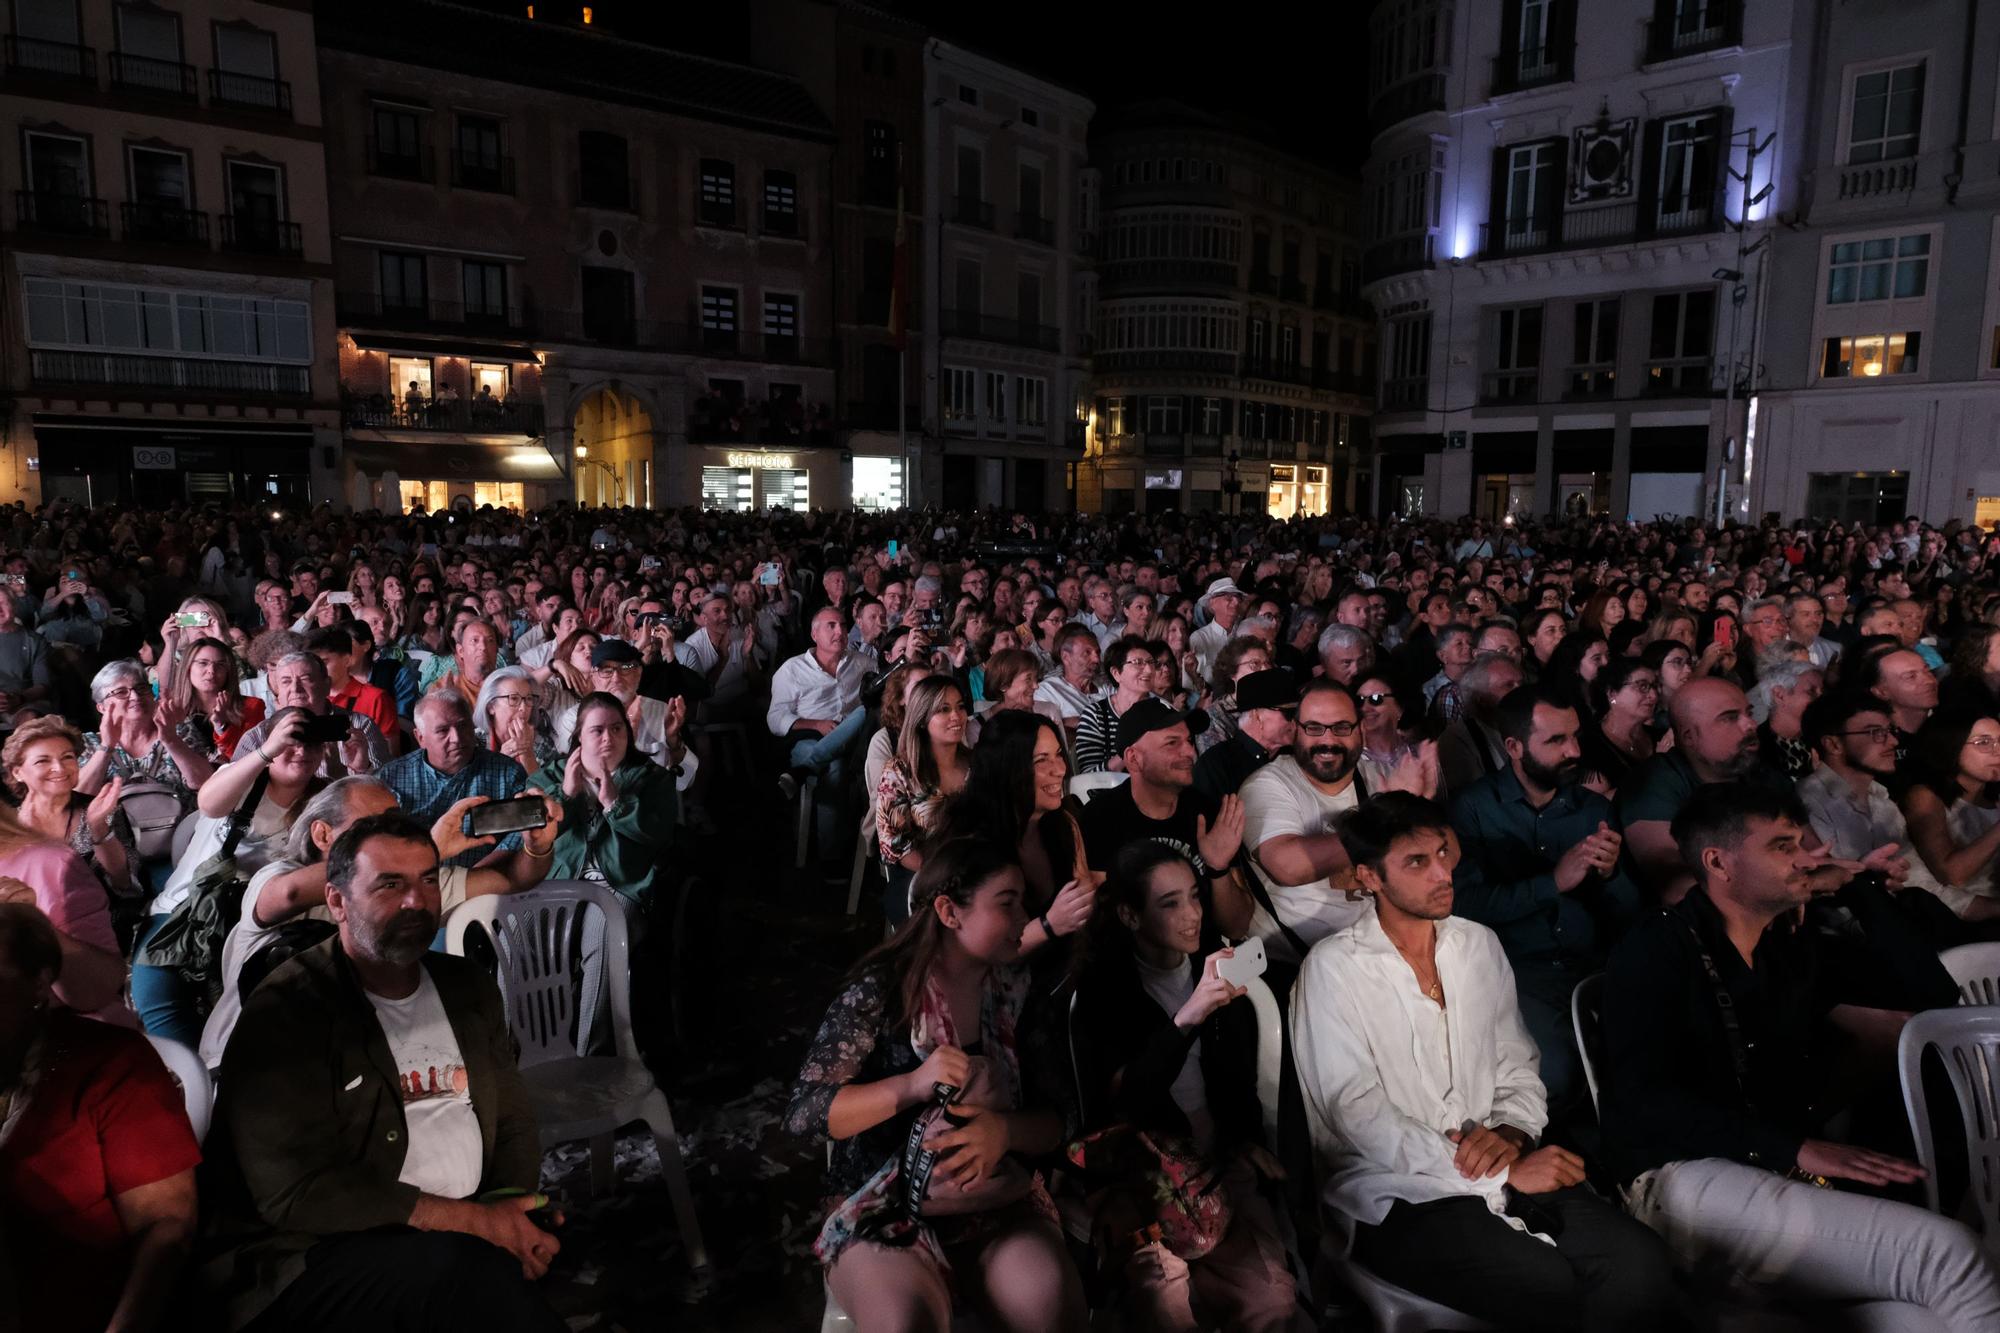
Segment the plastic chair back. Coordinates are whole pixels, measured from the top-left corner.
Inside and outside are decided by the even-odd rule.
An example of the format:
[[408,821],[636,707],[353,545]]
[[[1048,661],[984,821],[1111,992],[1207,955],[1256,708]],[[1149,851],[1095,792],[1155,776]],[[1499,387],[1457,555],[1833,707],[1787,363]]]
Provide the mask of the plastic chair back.
[[173,830],[171,842],[171,858],[176,866],[184,859],[195,832],[198,822],[202,817],[198,810],[183,816]]
[[1601,1111],[1598,1061],[1602,1048],[1601,1034],[1603,974],[1599,973],[1583,979],[1572,992],[1571,1011],[1573,1029],[1594,1109]]
[[1067,1009],[1066,1032],[1069,1059],[1080,1122],[1087,1129],[1093,1125],[1089,1108],[1079,1058],[1080,991],[1072,988]]
[[631,1030],[629,983],[629,938],[624,908],[614,890],[586,881],[547,881],[521,893],[473,897],[453,910],[445,919],[446,951],[464,957],[469,930],[481,926],[499,961],[498,983],[512,1029],[521,1049],[520,1066],[524,1069],[546,1061],[583,1055],[591,1034],[578,1030],[583,970],[581,952],[584,924],[593,910],[603,918],[602,968],[608,988],[616,1052],[622,1058],[637,1058]]
[[2000,942],[1984,942],[1956,946],[1940,952],[1940,961],[1960,990],[1962,1005],[2000,1005]]
[[147,1034],[145,1039],[152,1045],[183,1094],[187,1115],[197,1143],[204,1141],[212,1115],[214,1090],[210,1074],[196,1051],[176,1041]]
[[1069,791],[1071,795],[1086,803],[1094,797],[1097,792],[1121,785],[1129,780],[1129,774],[1107,770],[1073,775],[1069,781]]
[[1988,1252],[2000,1245],[2000,1006],[1962,1006],[1916,1013],[1904,1027],[1899,1041],[1898,1058],[1902,1087],[1920,1164],[1926,1169],[1926,1201],[1932,1211],[1940,1211],[1937,1145],[1922,1075],[1922,1056],[1927,1049],[1936,1048],[1957,1099],[1965,1137],[1970,1199],[1976,1209]]
[[1253,978],[1245,987],[1245,999],[1251,1006],[1256,1018],[1257,1039],[1256,1056],[1256,1089],[1263,1122],[1264,1140],[1267,1145],[1276,1145],[1280,1142],[1278,1132],[1280,1115],[1284,1026],[1283,1016],[1275,996],[1262,978]]

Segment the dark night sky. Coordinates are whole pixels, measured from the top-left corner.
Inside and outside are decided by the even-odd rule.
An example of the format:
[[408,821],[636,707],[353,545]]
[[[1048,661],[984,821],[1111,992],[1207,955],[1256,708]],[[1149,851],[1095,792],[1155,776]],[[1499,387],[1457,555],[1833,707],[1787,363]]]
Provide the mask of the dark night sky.
[[[1263,0],[1198,9],[1115,0],[991,0],[983,7],[960,0],[874,0],[877,4],[932,26],[935,32],[1083,92],[1103,107],[1138,98],[1166,97],[1264,124],[1274,144],[1321,163],[1357,172],[1368,143],[1365,128],[1365,0],[1341,0],[1315,9]],[[662,0],[594,0],[595,23],[619,35],[726,58],[747,60],[747,9],[735,0],[716,0],[708,5]],[[484,8],[520,14],[524,0],[460,0]],[[539,0],[544,14],[574,7],[571,0]],[[1339,18],[1302,21],[1302,13],[1339,14]]]

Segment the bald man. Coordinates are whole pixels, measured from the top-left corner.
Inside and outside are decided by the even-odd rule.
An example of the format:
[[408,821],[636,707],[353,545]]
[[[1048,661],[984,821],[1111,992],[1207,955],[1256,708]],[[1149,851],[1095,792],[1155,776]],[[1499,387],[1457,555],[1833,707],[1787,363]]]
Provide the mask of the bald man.
[[1774,778],[1788,790],[1790,782],[1759,765],[1757,728],[1743,690],[1733,682],[1714,677],[1692,680],[1678,691],[1669,705],[1675,745],[1645,762],[1621,785],[1616,805],[1634,878],[1667,901],[1676,901],[1693,881],[1670,832],[1671,821],[1697,786],[1741,778],[1759,782]]

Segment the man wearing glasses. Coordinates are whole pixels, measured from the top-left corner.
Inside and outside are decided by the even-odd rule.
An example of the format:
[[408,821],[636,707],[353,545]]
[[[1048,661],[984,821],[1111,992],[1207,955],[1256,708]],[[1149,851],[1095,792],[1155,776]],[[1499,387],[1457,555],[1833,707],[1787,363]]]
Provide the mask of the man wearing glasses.
[[[632,732],[632,744],[660,765],[677,771],[677,788],[684,791],[692,782],[699,763],[686,749],[682,736],[687,706],[685,699],[663,700],[639,693],[644,664],[639,650],[622,640],[604,639],[592,652],[591,684],[595,691],[612,694],[624,704]],[[555,719],[555,739],[558,750],[567,755],[571,747],[579,705],[571,705]]]
[[[1368,794],[1355,774],[1362,746],[1359,705],[1348,686],[1321,678],[1308,684],[1299,699],[1290,751],[1262,767],[1243,783],[1241,794],[1245,814],[1244,845],[1250,852],[1256,880],[1250,934],[1262,938],[1272,960],[1295,965],[1315,942],[1355,922],[1367,905],[1344,891],[1352,885],[1351,869],[1336,829],[1340,817]],[[1428,798],[1436,793],[1435,757],[1400,769],[1391,783]]]

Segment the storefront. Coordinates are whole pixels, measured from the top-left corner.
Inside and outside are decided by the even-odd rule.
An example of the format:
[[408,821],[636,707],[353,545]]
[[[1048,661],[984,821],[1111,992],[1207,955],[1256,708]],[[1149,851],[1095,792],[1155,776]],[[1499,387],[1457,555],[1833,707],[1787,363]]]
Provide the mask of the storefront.
[[1325,514],[1329,507],[1328,467],[1321,465],[1272,463],[1270,467],[1267,491],[1267,513],[1272,519],[1284,519]]
[[33,421],[44,500],[66,499],[88,505],[124,503],[167,506],[187,501],[292,500],[323,499],[309,495],[310,452],[315,427],[304,421],[208,422],[196,423],[37,413]]
[[703,508],[737,512],[761,512],[776,509],[797,512],[840,504],[839,455],[833,450],[809,449],[794,451],[700,447],[692,451],[699,456],[700,503]]
[[852,462],[850,501],[857,510],[877,512],[901,509],[906,505],[906,467],[904,458],[860,455],[855,455]]
[[345,450],[350,468],[349,499],[354,508],[409,509],[419,504],[428,510],[490,506],[523,512],[569,500],[570,482],[542,442],[525,440],[514,444],[429,440],[418,442],[350,437]]

